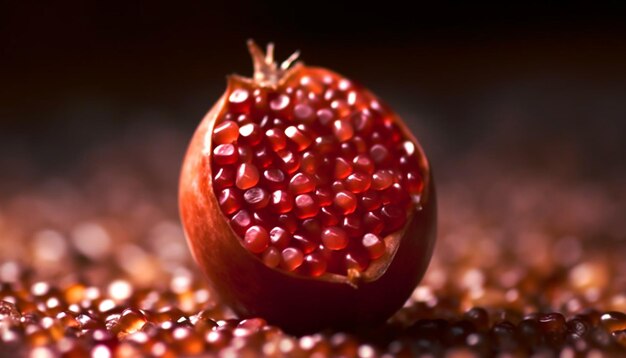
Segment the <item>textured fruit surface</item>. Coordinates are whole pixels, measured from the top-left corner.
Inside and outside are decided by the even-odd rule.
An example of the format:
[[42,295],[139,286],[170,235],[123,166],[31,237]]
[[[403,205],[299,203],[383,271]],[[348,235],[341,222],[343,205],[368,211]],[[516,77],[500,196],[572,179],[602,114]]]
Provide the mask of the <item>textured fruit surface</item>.
[[181,178],[180,198],[181,214],[192,253],[220,294],[238,313],[260,315],[289,329],[300,330],[331,326],[353,326],[367,322],[381,322],[400,307],[423,274],[431,255],[435,228],[435,197],[430,168],[421,147],[396,114],[363,87],[326,69],[287,64],[279,68],[274,64],[270,47],[265,58],[255,45],[250,45],[256,69],[254,80],[231,75],[226,93],[200,124],[188,151]]

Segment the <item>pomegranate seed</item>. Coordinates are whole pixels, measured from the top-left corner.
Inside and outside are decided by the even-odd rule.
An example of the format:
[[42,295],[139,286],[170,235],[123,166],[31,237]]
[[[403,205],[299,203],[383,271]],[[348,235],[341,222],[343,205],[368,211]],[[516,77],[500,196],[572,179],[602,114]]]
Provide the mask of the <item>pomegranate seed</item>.
[[269,168],[273,163],[273,159],[271,153],[271,152],[268,147],[261,145],[262,146],[258,146],[255,148],[254,157],[254,161],[257,166],[261,168]]
[[371,174],[374,172],[374,164],[370,158],[366,155],[360,154],[362,155],[358,155],[353,159],[353,163],[355,170],[359,171],[364,173]]
[[348,237],[345,231],[337,227],[330,227],[323,230],[321,237],[322,242],[324,246],[332,250],[341,250],[348,246]]
[[239,114],[241,115],[237,116],[237,124],[240,126],[251,122],[250,117],[246,114]]
[[352,138],[354,134],[353,128],[350,122],[346,120],[335,120],[333,123],[333,132],[336,137],[340,142],[344,142]]
[[326,108],[317,111],[317,115],[319,123],[323,126],[329,126],[335,119],[335,115],[330,109]]
[[283,114],[283,116],[288,109],[290,102],[289,96],[281,94],[271,101],[270,100],[269,106],[271,110],[279,114]]
[[334,153],[337,149],[337,143],[336,139],[332,136],[322,136],[316,138],[314,148],[316,153],[318,153],[322,155],[326,155]]
[[379,165],[384,164],[389,161],[389,153],[388,149],[384,146],[380,144],[374,144],[370,149],[370,156],[374,162],[375,163]]
[[344,182],[340,180],[335,180],[331,185],[332,190],[336,192],[343,191],[345,188]]
[[313,180],[307,175],[302,173],[298,173],[291,178],[289,185],[289,189],[295,194],[301,194],[310,192],[315,189],[315,184]]
[[216,144],[228,144],[232,143],[236,141],[239,135],[239,127],[236,122],[230,121],[225,121],[220,124],[215,126],[213,133],[213,139]]
[[361,206],[366,210],[371,211],[377,209],[381,206],[382,202],[380,196],[377,192],[370,190],[368,190],[361,195],[359,199],[360,201]]
[[403,225],[406,220],[406,212],[393,204],[389,204],[382,207],[380,211],[382,218],[385,222],[388,229],[393,231],[399,228]]
[[257,185],[259,181],[259,173],[257,169],[254,165],[245,163],[239,166],[237,170],[236,181],[236,185],[238,188],[243,190],[251,188]]
[[263,254],[262,259],[265,265],[269,267],[273,268],[277,267],[280,263],[281,257],[281,255],[279,251],[276,247],[268,247],[268,248]]
[[252,162],[253,154],[249,146],[245,145],[241,145],[238,147],[239,161],[241,163],[248,163]]
[[322,207],[323,207],[331,205],[333,200],[333,196],[332,191],[326,188],[317,188],[315,191],[315,196],[321,208]]
[[306,104],[302,104],[302,103],[294,106],[294,118],[304,122],[310,123],[315,118],[315,114],[313,108]]
[[230,95],[228,99],[229,107],[232,111],[236,111],[243,112],[247,111],[251,103],[250,99],[250,95],[248,91],[244,89],[235,89]]
[[228,187],[232,187],[235,183],[235,169],[231,166],[226,166],[219,169],[217,173],[213,179],[213,183],[216,189],[223,189]]
[[320,221],[325,227],[327,226],[331,226],[338,225],[339,223],[339,219],[341,216],[336,213],[335,212],[331,207],[322,207],[317,217],[318,217]]
[[275,223],[275,215],[267,210],[263,209],[258,209],[257,211],[253,212],[253,217],[256,223],[266,228],[272,227]]
[[342,100],[335,100],[331,102],[331,107],[337,114],[339,118],[341,118],[345,117],[350,114],[351,109],[347,102]]
[[285,149],[277,152],[277,154],[280,160],[279,162],[283,170],[289,174],[290,174],[298,170],[300,165],[300,158],[290,151]]
[[222,191],[219,196],[218,201],[220,206],[222,210],[225,214],[229,215],[240,209],[241,205],[239,198],[236,192],[231,188],[227,188]]
[[405,141],[402,143],[402,147],[406,155],[409,156],[409,157],[414,155],[416,150],[415,149],[415,145],[413,142],[409,141]]
[[355,195],[350,192],[345,190],[341,190],[335,194],[333,201],[334,205],[339,209],[342,214],[349,214],[355,211],[357,206],[357,199]]
[[285,176],[283,172],[279,169],[275,168],[270,168],[263,171],[263,184],[271,189],[277,189],[285,186]]
[[238,159],[238,152],[235,145],[231,144],[222,144],[215,147],[213,151],[213,158],[216,164],[221,165],[234,164]]
[[369,189],[371,185],[371,179],[370,175],[358,172],[352,174],[345,179],[345,185],[347,189],[354,193],[361,193]]
[[310,239],[304,236],[299,234],[295,234],[292,238],[292,242],[294,242],[297,247],[304,253],[302,254],[308,254],[312,252],[317,248],[317,244]]
[[326,272],[327,266],[326,261],[324,257],[317,253],[312,253],[304,257],[305,265],[306,269],[309,275],[313,277],[317,277],[320,276]]
[[284,190],[277,190],[272,193],[270,203],[271,209],[276,213],[286,213],[290,212],[293,208],[293,204],[292,197],[290,193]]
[[291,238],[291,234],[281,227],[273,227],[270,232],[270,238],[271,244],[275,247],[279,249],[284,249],[289,245]]
[[368,148],[367,144],[364,139],[358,136],[355,136],[351,141],[356,152],[356,153],[361,154],[366,153]]
[[423,188],[423,183],[424,185],[422,178],[417,173],[413,172],[410,172],[406,174],[405,185],[410,194],[419,194],[422,192]]
[[295,203],[295,208],[296,214],[298,218],[303,219],[313,217],[319,212],[319,207],[311,195],[305,194],[300,195],[296,196]]
[[344,217],[342,224],[342,227],[349,237],[355,238],[359,237],[363,235],[362,222],[359,215],[355,213]]
[[267,206],[270,200],[268,193],[263,189],[259,187],[254,187],[249,189],[245,192],[243,196],[244,200],[248,205],[250,207],[254,209],[259,209],[263,208]]
[[285,148],[287,144],[287,138],[284,133],[279,128],[273,128],[266,131],[265,135],[273,151],[277,151],[281,150]]
[[394,183],[387,189],[383,193],[382,199],[384,204],[392,203],[398,205],[405,205],[409,200],[409,195],[402,187],[399,183]]
[[302,154],[302,155],[300,170],[305,173],[311,175],[315,175],[318,170],[317,171],[318,163],[317,156],[311,152],[307,151]]
[[374,260],[382,256],[385,252],[385,245],[383,241],[376,235],[371,233],[368,233],[363,236],[362,243],[369,255],[370,259]]
[[252,146],[259,144],[262,139],[262,134],[261,129],[259,125],[255,123],[247,123],[239,128],[240,140]]
[[363,110],[365,111],[360,111],[356,113],[356,114],[352,116],[352,121],[354,128],[360,135],[367,136],[371,133],[374,125],[374,120],[368,110]]
[[309,147],[313,141],[313,140],[301,131],[301,130],[294,126],[288,126],[284,132],[287,138],[288,138],[295,144],[298,151],[302,151]]
[[298,228],[298,224],[297,220],[293,214],[289,212],[290,213],[285,213],[278,216],[278,220],[277,221],[280,226],[284,228],[289,232],[293,234]]
[[385,226],[385,223],[381,217],[381,215],[374,212],[368,212],[364,214],[362,221],[364,227],[368,231],[376,234],[380,234],[383,230]]
[[382,170],[377,170],[372,176],[372,188],[376,190],[384,190],[391,186],[393,183],[393,177],[388,171]]
[[245,234],[244,239],[244,245],[250,252],[258,254],[264,252],[268,248],[270,240],[267,232],[262,226],[255,225],[248,228]]
[[252,224],[252,218],[249,213],[245,210],[240,210],[234,215],[232,217],[230,221],[230,225],[237,234],[243,235],[246,231]]
[[369,265],[369,259],[366,255],[361,253],[351,252],[346,255],[345,259],[346,271],[352,269],[356,270],[360,272],[365,271]]
[[303,264],[303,260],[304,262],[304,257],[302,253],[299,249],[290,247],[285,249],[281,253],[281,266],[288,271],[293,271]]
[[343,158],[339,157],[337,157],[335,161],[334,177],[337,179],[343,179],[347,177],[352,173],[353,169],[352,170],[352,165]]
[[301,225],[302,227],[302,233],[306,235],[308,237],[314,239],[319,239],[321,235],[322,229],[318,220],[314,218],[308,218],[303,221]]

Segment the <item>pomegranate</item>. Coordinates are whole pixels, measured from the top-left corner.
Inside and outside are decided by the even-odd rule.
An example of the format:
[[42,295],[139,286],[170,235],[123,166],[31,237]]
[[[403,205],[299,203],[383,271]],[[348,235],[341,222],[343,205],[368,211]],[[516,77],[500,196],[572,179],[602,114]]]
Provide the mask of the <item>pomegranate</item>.
[[179,194],[181,218],[192,254],[223,301],[242,317],[259,316],[291,332],[304,333],[329,327],[351,329],[382,323],[401,307],[421,278],[429,262],[435,239],[436,201],[430,166],[422,149],[400,118],[365,88],[329,70],[306,66],[296,60],[297,52],[279,66],[274,61],[272,43],[265,54],[250,40],[248,44],[254,65],[253,79],[230,75],[226,92],[202,120],[190,144],[182,169]]

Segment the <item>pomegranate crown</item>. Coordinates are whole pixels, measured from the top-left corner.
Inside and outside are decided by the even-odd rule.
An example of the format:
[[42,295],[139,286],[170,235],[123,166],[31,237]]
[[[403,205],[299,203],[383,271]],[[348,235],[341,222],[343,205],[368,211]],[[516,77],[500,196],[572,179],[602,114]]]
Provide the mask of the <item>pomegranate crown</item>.
[[300,55],[299,51],[296,51],[278,66],[274,59],[274,44],[270,42],[267,45],[265,54],[263,51],[252,39],[248,39],[247,45],[253,61],[254,70],[253,81],[263,87],[273,87],[277,86],[285,75],[292,67]]

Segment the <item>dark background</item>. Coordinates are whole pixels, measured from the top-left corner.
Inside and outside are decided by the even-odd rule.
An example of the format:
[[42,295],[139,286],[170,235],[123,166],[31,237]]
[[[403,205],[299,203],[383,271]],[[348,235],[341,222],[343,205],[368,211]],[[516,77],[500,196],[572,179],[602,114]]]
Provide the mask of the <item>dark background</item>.
[[576,178],[605,180],[623,175],[626,125],[626,24],[623,7],[618,2],[562,6],[533,3],[498,5],[416,5],[413,9],[388,2],[322,5],[318,2],[276,3],[231,1],[223,3],[125,2],[122,6],[108,2],[68,1],[46,6],[21,0],[0,4],[0,174],[4,189],[52,175],[65,175],[86,159],[84,154],[104,143],[132,142],[159,133],[168,165],[175,174],[187,141],[201,118],[223,91],[227,73],[251,74],[251,65],[244,41],[251,37],[263,44],[273,40],[277,45],[277,58],[284,58],[298,48],[305,63],[327,67],[365,84],[398,110],[416,132],[441,175],[450,178],[459,174],[459,158],[482,156],[502,164],[502,170],[515,167]]

